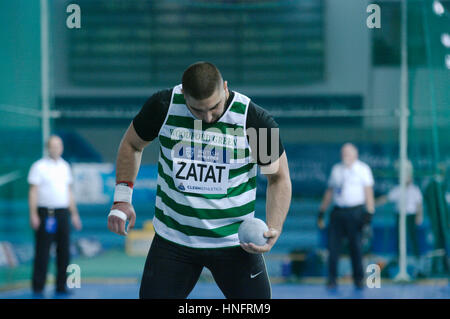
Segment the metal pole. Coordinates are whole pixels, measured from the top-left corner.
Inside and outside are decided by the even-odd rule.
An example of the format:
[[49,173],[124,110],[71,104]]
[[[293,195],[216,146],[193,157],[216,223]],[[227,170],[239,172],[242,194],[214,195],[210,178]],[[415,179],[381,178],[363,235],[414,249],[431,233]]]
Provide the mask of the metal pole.
[[407,135],[408,129],[408,118],[409,114],[408,101],[408,63],[407,40],[407,0],[402,0],[402,16],[401,61],[401,84],[400,107],[400,144],[400,178],[400,201],[399,244],[399,272],[394,280],[401,281],[409,281],[410,278],[407,272],[407,257],[406,234],[406,179],[407,145],[408,139]]
[[41,52],[41,90],[42,112],[42,155],[45,156],[46,154],[46,142],[50,135],[50,98],[49,75],[50,77],[49,68],[49,28],[48,21],[49,23],[48,10],[48,0],[40,0],[40,34],[41,46],[40,44]]
[[434,79],[432,63],[432,57],[430,37],[430,28],[428,20],[427,7],[425,6],[426,2],[425,2],[422,10],[424,25],[423,23],[423,27],[425,42],[427,63],[427,67],[428,71],[430,88],[431,104],[432,130],[432,134],[433,144],[432,142],[434,162],[435,174],[439,174],[438,166],[440,161],[439,142],[438,125],[437,121],[436,102],[435,82]]

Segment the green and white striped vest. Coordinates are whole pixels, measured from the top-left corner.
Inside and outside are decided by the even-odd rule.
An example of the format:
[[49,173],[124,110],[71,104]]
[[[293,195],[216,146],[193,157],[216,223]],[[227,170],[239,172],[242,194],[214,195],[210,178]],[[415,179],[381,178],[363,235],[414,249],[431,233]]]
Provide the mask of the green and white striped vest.
[[153,222],[156,233],[166,239],[181,245],[197,248],[219,248],[239,245],[238,234],[239,225],[243,220],[254,216],[257,166],[250,156],[251,152],[246,135],[246,118],[250,98],[236,92],[229,107],[217,122],[210,124],[204,123],[193,116],[185,104],[184,97],[181,91],[181,84],[173,88],[170,106],[165,121],[158,134],[160,146],[155,214]]

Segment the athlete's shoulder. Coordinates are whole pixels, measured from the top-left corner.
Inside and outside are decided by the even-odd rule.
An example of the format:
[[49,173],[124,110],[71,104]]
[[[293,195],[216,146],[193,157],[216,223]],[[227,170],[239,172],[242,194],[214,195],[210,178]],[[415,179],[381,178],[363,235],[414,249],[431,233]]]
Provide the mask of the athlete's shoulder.
[[251,98],[244,94],[240,92],[232,90],[230,90],[230,92],[235,100],[239,100],[247,102],[251,102]]
[[262,128],[278,128],[279,126],[277,122],[274,119],[270,112],[265,109],[254,102],[250,101],[248,108],[247,117],[247,127]]
[[159,105],[168,107],[170,104],[173,88],[169,88],[161,90],[160,90],[156,92],[148,98],[143,107],[148,106],[154,106],[152,107]]
[[139,137],[146,141],[150,141],[157,137],[159,131],[162,126],[170,105],[173,88],[169,88],[155,92],[145,103],[138,114],[137,114],[133,120],[133,125],[135,130]]

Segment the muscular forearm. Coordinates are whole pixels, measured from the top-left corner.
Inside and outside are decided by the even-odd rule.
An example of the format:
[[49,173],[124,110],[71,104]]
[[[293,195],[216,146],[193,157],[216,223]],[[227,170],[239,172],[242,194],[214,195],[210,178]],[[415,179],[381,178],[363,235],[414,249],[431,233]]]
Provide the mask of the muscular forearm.
[[290,180],[288,177],[284,177],[271,181],[270,178],[267,189],[266,210],[266,220],[269,227],[276,229],[281,232],[286,217],[290,206],[291,198],[291,188],[292,188]]
[[136,149],[129,143],[125,140],[123,140],[120,145],[119,148],[116,166],[116,181],[129,181],[134,182],[137,176],[141,161],[142,155],[142,149]]

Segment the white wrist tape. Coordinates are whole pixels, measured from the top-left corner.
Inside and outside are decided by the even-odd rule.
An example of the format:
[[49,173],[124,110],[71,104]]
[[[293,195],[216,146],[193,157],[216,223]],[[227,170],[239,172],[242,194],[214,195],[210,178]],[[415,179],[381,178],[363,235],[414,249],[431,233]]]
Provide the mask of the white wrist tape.
[[123,212],[117,209],[112,209],[114,210],[111,210],[108,216],[109,219],[109,216],[115,216],[121,219],[126,222],[127,218],[127,215]]
[[127,185],[123,184],[117,184],[115,187],[114,198],[114,202],[126,202],[131,204],[132,198],[133,189]]

